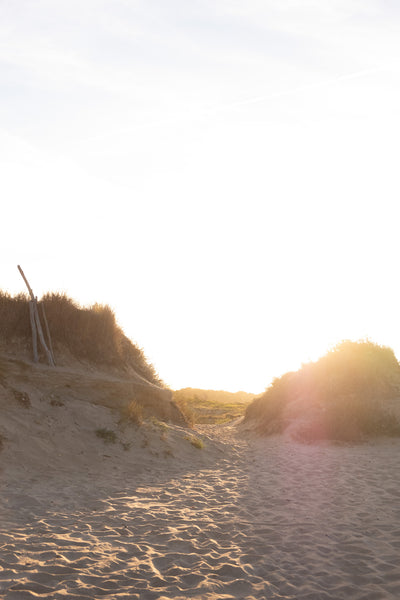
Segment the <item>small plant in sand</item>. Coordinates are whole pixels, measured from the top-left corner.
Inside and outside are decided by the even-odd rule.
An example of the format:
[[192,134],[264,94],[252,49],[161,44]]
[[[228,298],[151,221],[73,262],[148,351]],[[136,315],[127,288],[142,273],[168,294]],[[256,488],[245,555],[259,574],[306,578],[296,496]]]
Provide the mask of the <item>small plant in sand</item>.
[[143,421],[143,410],[141,405],[137,401],[132,401],[127,407],[122,410],[122,416],[121,414],[120,424],[129,423],[127,424],[132,424],[138,427],[142,425]]
[[103,440],[105,443],[112,444],[116,443],[117,439],[117,436],[115,432],[111,430],[104,428],[100,428],[95,431],[96,436]]
[[52,395],[51,394],[50,401],[50,405],[54,407],[64,407],[65,405],[63,401],[59,398]]
[[169,425],[163,421],[161,421],[155,417],[151,417],[150,419],[151,423],[163,432],[165,432],[169,429],[170,429]]
[[192,428],[196,422],[196,415],[194,410],[189,406],[189,402],[185,399],[177,397],[177,392],[174,392],[174,401],[176,405],[183,415],[186,422],[186,427]]
[[185,436],[185,438],[184,439],[190,442],[192,446],[193,446],[198,449],[202,449],[204,446],[204,445],[203,441],[199,438],[195,436],[191,435],[193,436]]
[[28,410],[31,406],[31,402],[29,396],[26,392],[22,392],[14,389],[13,392],[14,397],[16,401],[17,401],[19,405]]

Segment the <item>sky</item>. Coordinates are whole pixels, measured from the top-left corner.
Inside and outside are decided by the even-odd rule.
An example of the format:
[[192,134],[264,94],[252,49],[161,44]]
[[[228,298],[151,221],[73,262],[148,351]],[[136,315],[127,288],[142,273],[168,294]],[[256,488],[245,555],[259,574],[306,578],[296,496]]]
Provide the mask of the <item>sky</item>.
[[173,388],[191,387],[260,393],[277,376],[323,354],[342,339],[366,339],[391,347],[400,359],[399,276],[400,4],[389,0],[0,0],[0,193],[2,213],[0,244],[0,288],[15,294],[25,289],[16,265],[21,264],[37,296],[49,291],[64,291],[83,306],[98,302],[110,305],[127,336],[141,347],[163,380]]

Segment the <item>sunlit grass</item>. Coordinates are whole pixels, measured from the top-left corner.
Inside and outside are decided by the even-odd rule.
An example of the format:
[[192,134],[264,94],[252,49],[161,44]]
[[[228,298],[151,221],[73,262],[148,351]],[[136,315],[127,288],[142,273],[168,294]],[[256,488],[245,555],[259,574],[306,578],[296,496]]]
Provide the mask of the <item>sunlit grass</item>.
[[143,424],[143,407],[137,402],[134,399],[130,404],[121,410],[121,415],[120,424],[130,424],[139,427]]
[[317,361],[304,365],[297,372],[287,373],[281,377],[275,379],[269,388],[246,409],[245,422],[252,421],[260,433],[268,434],[284,432],[292,423],[313,415],[298,427],[298,436],[307,439],[321,438],[352,441],[383,435],[400,435],[400,422],[395,407],[400,408],[400,366],[392,350],[366,341],[354,342],[344,341]]
[[151,416],[149,420],[155,427],[164,432],[168,430],[169,429],[169,425],[165,422],[161,420],[154,416]]
[[236,419],[244,415],[246,408],[254,397],[254,395],[243,392],[231,393],[231,392],[186,388],[174,392],[173,398],[191,424],[222,424]]
[[201,439],[197,437],[192,435],[193,436],[185,436],[185,440],[189,441],[192,446],[198,449],[203,449],[204,447],[204,443]]

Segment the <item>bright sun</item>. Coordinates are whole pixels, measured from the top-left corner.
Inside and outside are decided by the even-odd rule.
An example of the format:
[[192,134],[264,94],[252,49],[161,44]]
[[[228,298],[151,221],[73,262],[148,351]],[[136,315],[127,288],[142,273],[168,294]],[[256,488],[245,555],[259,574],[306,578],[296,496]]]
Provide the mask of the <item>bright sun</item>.
[[[90,14],[73,15],[66,3],[45,3],[34,13],[10,5],[0,27],[3,38],[0,73],[9,86],[1,98],[0,151],[3,196],[8,216],[1,240],[2,287],[16,293],[23,288],[15,265],[23,265],[37,294],[60,289],[83,304],[110,303],[126,333],[142,346],[160,374],[174,388],[189,386],[260,392],[272,378],[318,356],[342,339],[368,338],[392,347],[399,356],[397,258],[399,253],[397,209],[399,191],[397,140],[400,136],[400,80],[395,49],[398,43],[389,6],[379,11],[379,17],[358,5],[333,3],[329,10],[316,2],[297,8],[276,3],[225,3],[217,11],[205,2],[194,21],[190,4],[165,12],[160,4],[123,18],[108,0]],[[74,22],[75,39],[65,35],[66,12]]]

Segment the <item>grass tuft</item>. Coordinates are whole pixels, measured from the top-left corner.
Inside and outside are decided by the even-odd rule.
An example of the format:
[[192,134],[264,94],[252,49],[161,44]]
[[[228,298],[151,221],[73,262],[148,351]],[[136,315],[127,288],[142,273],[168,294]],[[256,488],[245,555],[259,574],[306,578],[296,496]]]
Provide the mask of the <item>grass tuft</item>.
[[153,425],[159,429],[164,432],[168,431],[170,429],[169,425],[165,422],[160,420],[154,416],[152,416],[151,418],[150,416],[150,421]]
[[200,449],[204,448],[204,443],[201,439],[197,437],[192,435],[193,436],[185,436],[185,438],[184,439],[190,442],[192,446],[193,446],[198,449]]
[[103,440],[105,443],[112,444],[116,443],[117,439],[117,436],[115,432],[111,430],[104,428],[100,428],[95,431],[96,436]]
[[29,396],[26,392],[22,392],[14,389],[13,392],[14,397],[18,404],[24,408],[27,409],[31,408],[31,402]]
[[141,405],[136,401],[132,401],[126,408],[121,411],[122,415],[121,414],[120,424],[126,423],[136,425],[134,426],[140,427],[143,422],[143,409]]

